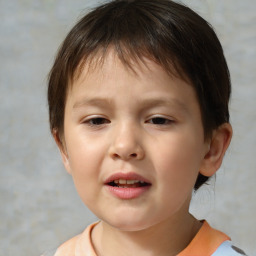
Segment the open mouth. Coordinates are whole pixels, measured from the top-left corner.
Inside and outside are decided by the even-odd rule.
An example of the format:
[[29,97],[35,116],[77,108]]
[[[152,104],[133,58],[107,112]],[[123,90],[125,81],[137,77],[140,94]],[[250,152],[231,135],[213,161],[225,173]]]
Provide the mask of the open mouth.
[[151,184],[144,181],[136,180],[130,180],[120,179],[116,179],[118,180],[114,180],[106,184],[113,187],[126,188],[136,188],[148,186]]
[[132,172],[128,173],[118,172],[112,175],[108,178],[106,180],[104,184],[107,185],[108,191],[117,198],[124,200],[129,200],[141,197],[141,196],[146,195],[150,188],[152,184],[151,185],[150,181],[138,174]]

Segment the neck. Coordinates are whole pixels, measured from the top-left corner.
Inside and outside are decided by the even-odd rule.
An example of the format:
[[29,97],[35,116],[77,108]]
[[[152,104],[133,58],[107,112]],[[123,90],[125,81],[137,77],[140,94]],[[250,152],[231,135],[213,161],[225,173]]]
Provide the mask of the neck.
[[96,252],[97,256],[121,256],[135,255],[146,256],[153,256],[158,255],[165,256],[176,255],[188,246],[188,245],[201,227],[201,223],[189,214],[185,217],[187,218],[177,219],[167,220],[143,230],[137,231],[124,231],[117,229],[102,221],[95,228],[92,233],[92,239]]

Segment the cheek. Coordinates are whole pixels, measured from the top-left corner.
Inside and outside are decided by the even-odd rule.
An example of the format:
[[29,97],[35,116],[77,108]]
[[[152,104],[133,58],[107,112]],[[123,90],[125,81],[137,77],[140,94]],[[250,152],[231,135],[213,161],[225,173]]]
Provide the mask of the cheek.
[[92,186],[98,181],[101,168],[101,163],[103,158],[103,154],[97,142],[93,142],[89,139],[82,138],[78,136],[67,137],[67,141],[68,157],[71,173],[73,179],[77,190],[81,197],[84,198],[85,191],[93,190]]
[[67,142],[68,156],[70,161],[70,165],[73,172],[77,172],[81,171],[83,174],[86,170],[86,172],[90,172],[92,168],[95,164],[99,163],[101,155],[102,149],[102,143],[100,143],[96,140],[93,140],[87,136],[83,136],[80,134],[79,136],[79,131],[75,132],[74,132],[68,137],[67,135]]
[[188,187],[193,186],[199,172],[200,167],[202,158],[200,143],[193,138],[189,136],[183,137],[177,137],[174,139],[166,140],[166,143],[162,146],[162,150],[157,151],[156,159],[159,159],[155,162],[157,163],[156,170],[159,170],[159,174],[163,180],[175,187],[183,186],[185,188],[187,184]]
[[[99,179],[101,167],[100,164],[101,161],[99,155],[99,150],[94,146],[87,146],[76,144],[77,148],[72,148],[73,149],[69,156],[70,160],[71,173],[76,190],[84,204],[90,208],[95,203],[95,199],[96,199],[99,192],[97,188],[98,188]],[[71,151],[71,147],[70,150]]]

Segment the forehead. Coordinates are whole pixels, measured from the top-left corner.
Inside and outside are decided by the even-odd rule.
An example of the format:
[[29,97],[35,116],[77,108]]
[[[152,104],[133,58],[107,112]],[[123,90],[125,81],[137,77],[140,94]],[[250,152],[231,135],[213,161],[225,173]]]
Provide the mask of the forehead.
[[72,79],[70,79],[69,88],[72,88],[75,84],[79,84],[86,79],[89,79],[93,77],[99,79],[106,79],[110,78],[122,69],[129,73],[133,76],[139,78],[146,73],[149,78],[154,75],[162,74],[170,76],[170,79],[176,78],[180,79],[189,84],[193,85],[184,72],[180,71],[180,67],[174,67],[173,63],[170,61],[168,67],[161,65],[151,57],[139,56],[135,56],[131,55],[129,56],[119,55],[116,50],[111,47],[105,51],[102,49],[82,60],[75,71]]
[[191,98],[194,99],[196,98],[194,90],[191,85],[176,75],[170,74],[163,68],[153,61],[146,58],[136,61],[131,62],[132,68],[126,65],[120,60],[115,52],[109,52],[104,59],[100,57],[93,59],[88,62],[84,62],[83,66],[80,70],[79,76],[74,80],[69,90],[68,99],[73,98],[71,99],[73,106],[71,107],[78,107],[86,102],[100,105],[99,102],[106,104],[114,100],[119,100],[123,97],[123,93],[125,90],[125,97],[134,98],[134,94],[138,101],[151,104],[153,101],[156,105],[160,105],[165,101],[171,100],[173,105],[174,102],[183,107],[186,105],[186,101],[178,100],[185,95],[187,99]]

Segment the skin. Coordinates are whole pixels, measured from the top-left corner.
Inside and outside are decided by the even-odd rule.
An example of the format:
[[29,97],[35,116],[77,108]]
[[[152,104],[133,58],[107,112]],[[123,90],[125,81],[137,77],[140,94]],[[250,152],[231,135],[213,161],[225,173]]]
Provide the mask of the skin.
[[[134,64],[135,73],[123,65],[111,50],[102,65],[98,65],[89,70],[86,64],[79,78],[74,81],[67,97],[64,122],[64,135],[55,133],[55,138],[60,150],[65,167],[72,176],[78,193],[83,201],[101,221],[94,229],[92,233],[92,239],[97,255],[176,255],[186,247],[201,227],[201,223],[189,214],[189,205],[191,198],[191,194],[199,172],[210,177],[216,172],[220,165],[231,138],[232,130],[230,124],[225,124],[213,132],[212,138],[205,139],[200,110],[196,96],[192,86],[178,77],[170,76],[158,65],[146,59],[146,64]],[[107,178],[117,172],[126,173],[131,172],[141,175],[150,182],[151,186],[145,193],[133,199],[125,200],[113,196],[104,184]]]

